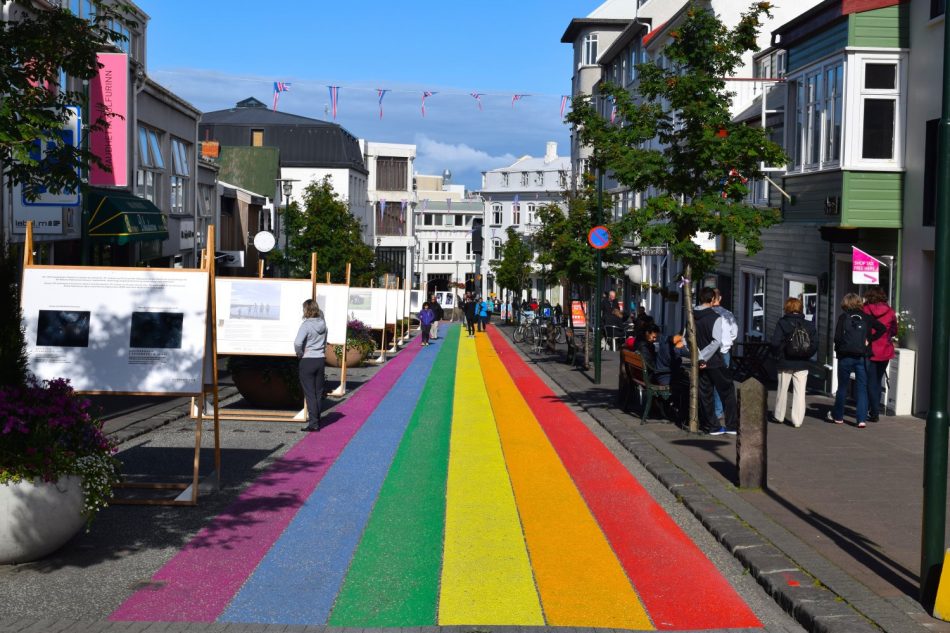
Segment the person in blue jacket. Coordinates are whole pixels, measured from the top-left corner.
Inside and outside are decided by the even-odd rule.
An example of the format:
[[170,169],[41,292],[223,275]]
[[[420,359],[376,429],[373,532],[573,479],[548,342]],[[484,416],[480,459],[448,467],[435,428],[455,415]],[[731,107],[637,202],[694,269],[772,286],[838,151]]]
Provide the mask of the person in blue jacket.
[[435,320],[435,313],[431,310],[429,302],[425,302],[418,316],[420,322],[422,334],[422,346],[429,346],[432,324]]

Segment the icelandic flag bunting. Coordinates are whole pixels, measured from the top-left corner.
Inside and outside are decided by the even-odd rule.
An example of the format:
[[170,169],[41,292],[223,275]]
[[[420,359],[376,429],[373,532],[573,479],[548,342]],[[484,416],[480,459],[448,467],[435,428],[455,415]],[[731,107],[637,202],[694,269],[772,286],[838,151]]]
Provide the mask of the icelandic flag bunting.
[[422,212],[426,212],[429,201],[428,198],[424,199],[423,198],[421,209]]
[[515,102],[525,97],[530,96],[529,94],[514,94],[512,98],[511,105],[513,108],[515,103]]
[[563,119],[565,110],[569,97],[566,95],[562,95],[560,109],[560,118]]
[[478,109],[481,111],[483,110],[481,99],[482,94],[477,92],[471,92],[470,94],[476,101]]
[[389,89],[377,89],[378,96],[379,112],[379,118],[382,119],[383,117],[383,100],[387,92],[389,92]]
[[381,221],[384,217],[386,208],[386,204],[387,204],[385,199],[380,199],[379,204],[379,217]]
[[421,110],[422,116],[425,117],[426,113],[425,103],[427,98],[437,94],[436,92],[428,91],[424,91],[422,95]]
[[273,105],[273,110],[276,112],[280,93],[285,91],[289,91],[291,84],[289,83],[276,81],[274,82]]
[[407,200],[402,198],[400,205],[400,222],[406,222],[406,217]]
[[339,86],[328,86],[330,97],[331,102],[332,116],[335,121],[337,117]]

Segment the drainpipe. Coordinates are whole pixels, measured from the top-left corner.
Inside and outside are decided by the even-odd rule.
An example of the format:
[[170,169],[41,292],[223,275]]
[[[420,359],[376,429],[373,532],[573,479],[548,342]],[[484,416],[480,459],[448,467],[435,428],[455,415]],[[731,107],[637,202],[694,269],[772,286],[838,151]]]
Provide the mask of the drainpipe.
[[948,348],[950,344],[950,235],[950,15],[944,21],[944,33],[942,109],[938,139],[937,194],[935,220],[933,305],[932,362],[930,393],[930,403],[925,432],[923,520],[921,541],[920,600],[929,611],[935,597],[942,567],[945,543],[947,481],[948,465]]

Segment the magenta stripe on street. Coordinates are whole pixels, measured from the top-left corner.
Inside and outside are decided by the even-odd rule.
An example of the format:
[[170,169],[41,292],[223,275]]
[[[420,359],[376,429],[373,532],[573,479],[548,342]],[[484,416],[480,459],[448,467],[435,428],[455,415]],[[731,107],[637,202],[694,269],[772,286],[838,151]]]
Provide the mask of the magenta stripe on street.
[[308,434],[260,476],[234,503],[202,530],[174,557],[153,576],[150,586],[139,590],[126,600],[109,618],[115,621],[174,621],[213,622],[220,615],[290,522],[352,438],[397,381],[420,349],[418,338],[382,368],[372,379],[335,410],[344,416],[317,434]]

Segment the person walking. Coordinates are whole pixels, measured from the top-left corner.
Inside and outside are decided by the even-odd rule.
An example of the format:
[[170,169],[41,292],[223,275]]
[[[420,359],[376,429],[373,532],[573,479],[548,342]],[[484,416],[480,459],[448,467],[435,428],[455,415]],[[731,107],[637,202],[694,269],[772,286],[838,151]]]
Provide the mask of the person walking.
[[838,318],[835,329],[834,350],[837,357],[837,389],[834,406],[828,414],[828,419],[836,424],[842,424],[844,420],[844,410],[851,374],[855,375],[856,408],[855,415],[857,428],[865,428],[868,411],[867,359],[870,355],[871,344],[885,333],[886,329],[875,319],[863,311],[864,304],[860,296],[854,293],[846,293],[841,302],[842,313]]
[[435,321],[435,315],[428,302],[425,302],[418,316],[422,333],[422,346],[429,346],[430,342],[432,326]]
[[797,428],[802,425],[806,410],[806,386],[809,365],[818,348],[818,333],[813,323],[804,317],[802,300],[791,296],[784,302],[784,315],[776,324],[770,343],[771,352],[777,360],[778,384],[775,408],[772,422],[784,423],[787,407],[787,393],[790,382],[793,390],[791,413],[791,425]]
[[470,294],[466,294],[463,304],[463,310],[465,317],[468,334],[469,338],[474,338],[475,330],[475,322],[477,317],[476,312],[476,304],[471,295]]
[[[731,370],[731,348],[738,337],[738,333],[739,329],[736,317],[732,312],[721,305],[722,301],[722,296],[719,288],[714,288],[714,298],[713,309],[723,317],[725,325],[721,350],[723,357],[724,365],[727,370]],[[724,415],[724,410],[721,399],[717,391],[713,391],[715,415],[721,426]]]
[[[721,350],[723,342],[728,335],[725,319],[713,309],[715,300],[715,288],[701,288],[698,294],[699,305],[693,311],[696,330],[696,339],[699,352],[699,394],[700,406],[708,435],[737,435],[737,403],[735,391],[731,376],[725,365]],[[723,404],[723,419],[721,423],[715,415],[713,396],[713,390],[718,392]]]
[[430,304],[430,310],[432,311],[434,318],[431,325],[431,339],[434,340],[438,339],[439,322],[444,318],[444,311],[437,299],[437,295],[433,295]]
[[868,386],[869,408],[867,420],[876,423],[879,419],[882,383],[885,378],[889,361],[895,356],[894,339],[897,335],[897,319],[894,310],[888,305],[886,295],[880,285],[867,290],[864,295],[864,313],[876,320],[885,328],[885,333],[871,343],[871,353],[868,363]]
[[477,300],[477,319],[478,317],[477,326],[478,332],[482,332],[485,330],[487,317],[487,302],[479,297]]
[[299,362],[298,375],[304,393],[307,410],[307,425],[301,429],[307,432],[316,432],[320,430],[322,401],[325,378],[325,351],[327,336],[327,325],[322,312],[315,300],[309,299],[303,302],[303,320],[294,341],[294,349]]

